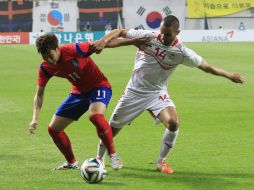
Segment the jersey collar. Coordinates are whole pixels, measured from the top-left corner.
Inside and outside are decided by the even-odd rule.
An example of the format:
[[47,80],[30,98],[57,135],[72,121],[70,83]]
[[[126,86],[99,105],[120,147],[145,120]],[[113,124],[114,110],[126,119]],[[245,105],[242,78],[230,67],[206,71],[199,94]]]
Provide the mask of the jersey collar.
[[[175,46],[178,42],[179,40],[177,38],[168,46]],[[161,41],[161,37],[160,33],[157,37],[157,42],[158,40],[161,44],[162,43]]]

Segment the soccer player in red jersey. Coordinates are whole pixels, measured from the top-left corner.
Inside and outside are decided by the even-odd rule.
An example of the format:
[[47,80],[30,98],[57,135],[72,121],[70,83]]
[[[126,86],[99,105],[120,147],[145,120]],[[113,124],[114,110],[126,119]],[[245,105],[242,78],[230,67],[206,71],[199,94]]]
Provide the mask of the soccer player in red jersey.
[[38,124],[39,114],[42,107],[45,88],[48,81],[53,76],[65,78],[72,84],[72,91],[56,111],[48,127],[48,131],[54,142],[65,158],[66,162],[58,167],[54,168],[57,170],[66,169],[79,169],[78,162],[77,162],[73,153],[71,143],[67,135],[64,131],[65,128],[78,119],[87,111],[90,121],[95,125],[98,135],[107,148],[110,159],[112,169],[120,169],[122,165],[119,158],[116,153],[113,142],[112,134],[112,130],[104,116],[106,109],[111,97],[112,93],[109,82],[90,57],[91,53],[100,53],[104,47],[112,47],[135,44],[136,42],[140,43],[141,40],[127,40],[123,39],[118,41],[111,40],[117,38],[120,34],[121,30],[113,30],[113,31],[97,41],[91,43],[87,42],[58,46],[58,41],[55,35],[51,34],[47,34],[39,37],[36,42],[36,46],[39,53],[42,55],[43,61],[40,66],[38,76],[36,93],[34,99],[33,116],[28,128],[29,132],[33,134],[36,129]]

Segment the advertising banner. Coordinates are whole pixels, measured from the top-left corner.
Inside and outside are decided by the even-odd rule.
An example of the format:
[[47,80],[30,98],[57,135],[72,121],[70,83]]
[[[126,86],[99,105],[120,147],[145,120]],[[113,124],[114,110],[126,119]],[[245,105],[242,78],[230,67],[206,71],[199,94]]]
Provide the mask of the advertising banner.
[[8,33],[4,32],[6,33],[0,33],[0,44],[29,44],[29,33],[25,32],[16,32]]
[[58,39],[60,44],[74,43],[81,42],[89,41],[89,42],[100,39],[101,37],[105,35],[105,32],[60,32],[58,33],[54,33],[57,37]]
[[190,18],[198,18],[211,17],[215,17],[224,16],[237,13],[244,10],[254,7],[254,1],[252,0],[187,0],[187,9],[188,13],[187,17]]
[[[54,33],[57,37],[59,41],[59,44],[63,44],[74,43],[81,42],[98,40],[105,35],[105,32],[57,32],[55,33]],[[29,36],[30,40],[30,44],[35,44],[37,38],[46,33],[41,33],[31,32]]]
[[51,3],[47,1],[43,1],[39,0],[41,1],[35,1],[34,3],[33,14],[33,32],[60,32],[65,31],[72,32],[77,31],[77,25],[78,13],[77,2],[75,1],[61,1],[61,2],[56,0]]
[[254,34],[253,36],[254,30],[207,30],[182,30],[178,36],[179,40],[180,39],[184,42],[253,42],[254,40]]
[[29,44],[35,44],[36,40],[39,36],[46,34],[42,32],[30,32],[29,35]]
[[[230,30],[181,30],[180,34],[176,37],[185,42],[209,42],[207,43],[214,42],[254,42],[254,30],[237,30],[234,29]],[[59,44],[63,44],[81,42],[98,40],[105,35],[105,32],[61,32],[57,33],[54,33],[57,37],[59,41]],[[39,33],[33,32],[29,33],[23,32],[14,32],[10,33],[0,33],[0,44],[35,44],[37,38],[46,33]]]

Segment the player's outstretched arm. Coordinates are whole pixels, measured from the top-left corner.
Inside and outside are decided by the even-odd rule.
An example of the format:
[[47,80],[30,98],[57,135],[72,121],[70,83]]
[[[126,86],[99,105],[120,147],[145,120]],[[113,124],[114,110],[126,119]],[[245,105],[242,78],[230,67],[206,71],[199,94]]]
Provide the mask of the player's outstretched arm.
[[38,125],[39,114],[42,107],[44,94],[45,88],[46,87],[37,86],[36,95],[35,93],[33,108],[33,115],[32,120],[29,125],[28,127],[29,133],[34,134],[34,132],[36,129]]
[[122,37],[126,37],[128,30],[129,29],[115,29],[113,30],[101,38],[101,40],[105,42],[105,44],[111,40],[115,38]]
[[97,54],[102,52],[101,51],[103,50],[110,40],[115,39],[113,38],[123,37],[125,36],[128,30],[124,29],[115,29],[113,30],[104,36],[99,40],[95,42],[95,51]]
[[108,48],[113,48],[123,46],[134,45],[138,47],[138,46],[143,45],[150,45],[150,43],[151,39],[148,37],[145,37],[141,38],[131,38],[133,39],[125,38],[115,38],[109,41],[105,47]]
[[210,73],[214,75],[221,76],[227,78],[233,82],[238,83],[244,84],[244,80],[239,73],[231,72],[226,71],[220,68],[218,68],[214,66],[210,65],[204,60],[203,60],[201,64],[197,67],[200,69],[208,73]]

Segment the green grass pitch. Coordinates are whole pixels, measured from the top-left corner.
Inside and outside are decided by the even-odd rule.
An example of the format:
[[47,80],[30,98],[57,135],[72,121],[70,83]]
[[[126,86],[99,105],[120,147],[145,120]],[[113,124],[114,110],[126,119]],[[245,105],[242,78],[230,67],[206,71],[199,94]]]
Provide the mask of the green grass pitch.
[[[51,169],[65,161],[63,157],[56,148],[47,132],[47,126],[54,112],[69,92],[70,86],[67,81],[57,78],[51,79],[46,90],[43,108],[40,116],[39,127],[35,135],[28,135],[27,126],[31,119],[33,99],[36,87],[37,72],[41,59],[37,53],[35,47],[26,45],[0,46],[0,190],[15,190],[19,189],[33,190],[84,190],[141,189],[200,190],[252,190],[254,186],[254,61],[253,53],[254,43],[187,43],[187,45],[205,58],[209,63],[228,70],[241,72],[246,81],[244,85],[235,84],[225,79],[207,74],[198,69],[179,66],[169,82],[169,90],[176,106],[181,120],[180,133],[174,150],[169,160],[170,165],[176,170],[174,175],[165,175],[155,171],[155,161],[158,155],[164,129],[163,125],[155,126],[149,114],[145,112],[133,122],[131,126],[126,126],[115,140],[116,148],[124,163],[124,168],[120,171],[114,171],[107,165],[108,175],[101,184],[93,185],[87,184],[81,177],[79,171],[52,171]],[[111,83],[113,88],[113,95],[107,113],[107,118],[109,118],[129,79],[134,63],[135,47],[123,47],[115,49],[107,49],[100,55],[92,56]],[[66,130],[71,140],[76,157],[79,162],[96,155],[97,144],[98,140],[95,129],[85,114],[79,121],[74,123]]]

